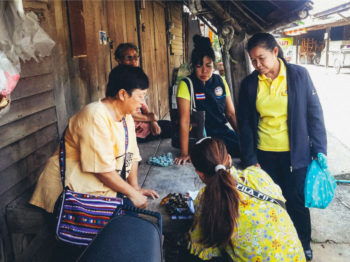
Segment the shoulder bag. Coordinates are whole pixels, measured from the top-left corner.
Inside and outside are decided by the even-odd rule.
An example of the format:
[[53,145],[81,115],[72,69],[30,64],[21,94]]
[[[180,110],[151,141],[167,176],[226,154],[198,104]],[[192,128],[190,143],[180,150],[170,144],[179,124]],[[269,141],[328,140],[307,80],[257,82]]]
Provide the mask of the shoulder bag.
[[[205,111],[198,111],[196,107],[196,103],[194,94],[194,90],[192,81],[189,77],[183,78],[189,90],[190,96],[190,116],[189,139],[189,148],[196,143],[196,141],[204,137],[205,137]],[[178,109],[171,109],[170,113],[171,117],[172,127],[172,147],[180,148],[180,137],[179,133],[180,129],[180,117]]]
[[[56,236],[59,240],[73,245],[82,246],[87,246],[98,233],[108,222],[117,208],[123,205],[123,197],[106,197],[83,193],[75,192],[69,189],[65,184],[65,145],[64,132],[60,141],[59,161],[60,165],[60,171],[63,189],[62,197],[56,232]],[[125,154],[124,163],[121,176],[125,180],[125,162],[128,144],[128,133],[125,118],[122,119],[125,132]]]
[[259,191],[249,187],[237,182],[237,184],[236,186],[238,190],[244,193],[256,198],[260,200],[265,201],[271,202],[280,206],[285,209],[286,209],[285,203],[282,201],[278,199],[276,199]]

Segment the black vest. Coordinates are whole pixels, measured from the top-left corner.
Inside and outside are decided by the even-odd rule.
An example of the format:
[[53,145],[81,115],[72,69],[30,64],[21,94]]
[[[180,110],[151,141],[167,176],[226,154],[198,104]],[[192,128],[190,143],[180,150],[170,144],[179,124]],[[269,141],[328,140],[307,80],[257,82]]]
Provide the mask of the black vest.
[[[211,131],[217,129],[226,128],[225,124],[228,123],[224,113],[226,106],[226,92],[224,84],[222,79],[218,74],[213,74],[211,78],[207,81],[205,85],[193,74],[189,76],[193,83],[194,95],[196,103],[196,109],[199,111],[206,111],[205,127],[208,134],[210,135]],[[188,85],[187,81],[184,79],[187,85]]]

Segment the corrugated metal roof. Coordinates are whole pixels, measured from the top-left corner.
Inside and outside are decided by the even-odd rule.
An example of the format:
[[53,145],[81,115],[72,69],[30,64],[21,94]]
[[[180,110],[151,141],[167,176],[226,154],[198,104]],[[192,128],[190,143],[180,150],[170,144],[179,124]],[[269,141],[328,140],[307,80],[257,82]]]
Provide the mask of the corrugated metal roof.
[[246,0],[229,0],[225,1],[203,0],[186,0],[185,4],[189,6],[191,11],[193,11],[195,7],[198,16],[203,17],[208,20],[217,27],[220,27],[230,17],[234,22],[236,31],[244,30],[247,34],[252,34],[263,31],[270,31],[278,27],[292,22],[301,18],[301,16],[307,16],[309,10],[312,9],[312,2],[308,0],[287,0],[283,1],[265,0],[256,1]]

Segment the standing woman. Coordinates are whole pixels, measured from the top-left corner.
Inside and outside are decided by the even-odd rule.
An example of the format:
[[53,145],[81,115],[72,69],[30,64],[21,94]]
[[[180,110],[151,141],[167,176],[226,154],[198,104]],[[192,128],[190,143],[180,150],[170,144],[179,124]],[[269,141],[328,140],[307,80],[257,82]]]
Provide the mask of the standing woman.
[[[218,137],[224,141],[228,149],[229,153],[233,156],[239,156],[239,149],[238,138],[236,132],[238,131],[237,127],[235,110],[227,83],[222,77],[213,73],[214,69],[215,55],[210,42],[209,38],[196,35],[193,37],[194,47],[191,57],[192,74],[187,76],[192,80],[196,102],[197,110],[201,111],[205,111],[205,128],[207,136]],[[180,118],[180,141],[181,155],[175,159],[175,164],[185,164],[189,159],[189,155],[188,151],[189,147],[190,111],[190,95],[189,88],[184,80],[179,83],[177,94],[177,101]],[[228,120],[234,130],[230,129],[226,124]]]
[[259,33],[254,35],[249,39],[247,48],[253,65],[256,70],[243,80],[240,92],[238,112],[238,119],[240,134],[241,153],[243,164],[247,166],[254,165],[262,167],[281,188],[286,199],[287,210],[295,226],[304,249],[306,259],[311,262],[312,252],[310,245],[311,237],[311,225],[309,209],[305,207],[304,186],[307,169],[312,157],[316,157],[317,153],[326,153],[327,142],[322,110],[317,94],[307,70],[303,67],[287,63],[283,58],[283,54],[278,44],[272,35],[267,33]]

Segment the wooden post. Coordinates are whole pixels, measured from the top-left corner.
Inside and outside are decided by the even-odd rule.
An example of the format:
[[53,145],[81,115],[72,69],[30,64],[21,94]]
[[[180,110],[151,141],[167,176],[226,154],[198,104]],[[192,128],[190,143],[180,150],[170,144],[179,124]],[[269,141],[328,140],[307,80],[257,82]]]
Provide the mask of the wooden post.
[[227,83],[230,88],[230,92],[232,93],[232,82],[231,67],[230,58],[228,52],[227,53],[223,47],[222,60],[223,58],[223,64],[225,71],[225,79]]
[[294,63],[298,64],[299,62],[299,48],[298,43],[299,45],[299,39],[301,39],[297,36],[295,37],[294,38],[296,45],[296,62]]
[[249,58],[247,53],[245,49],[246,44],[246,40],[237,43],[233,43],[233,44],[229,51],[230,55],[229,60],[230,63],[232,87],[232,96],[235,107],[237,106],[238,102],[239,92],[241,81],[250,73],[249,68]]
[[325,40],[326,46],[326,68],[328,68],[329,64],[329,46],[330,36],[330,32],[331,28],[330,27],[326,28],[326,30],[325,37],[324,37],[326,41]]

